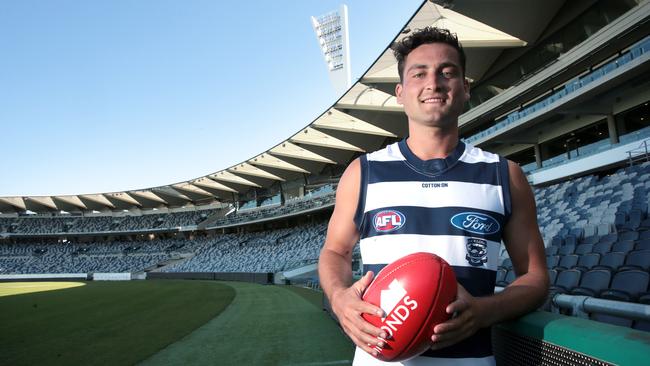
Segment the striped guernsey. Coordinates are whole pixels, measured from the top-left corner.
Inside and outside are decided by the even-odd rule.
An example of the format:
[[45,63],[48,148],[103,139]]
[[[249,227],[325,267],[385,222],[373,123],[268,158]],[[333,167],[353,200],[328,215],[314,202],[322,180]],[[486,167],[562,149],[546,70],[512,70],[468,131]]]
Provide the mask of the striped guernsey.
[[[355,220],[360,236],[360,245],[364,273],[371,270],[376,273],[387,264],[413,252],[431,252],[440,256],[452,265],[459,283],[474,296],[487,296],[494,292],[498,256],[503,230],[511,211],[507,160],[460,141],[452,153],[444,159],[421,160],[411,152],[405,139],[376,152],[361,157],[361,188]],[[469,338],[453,346],[437,351],[427,351],[423,355],[403,364],[461,365],[494,364],[491,346],[490,329],[486,328]],[[357,348],[354,365],[373,365],[382,363]]]

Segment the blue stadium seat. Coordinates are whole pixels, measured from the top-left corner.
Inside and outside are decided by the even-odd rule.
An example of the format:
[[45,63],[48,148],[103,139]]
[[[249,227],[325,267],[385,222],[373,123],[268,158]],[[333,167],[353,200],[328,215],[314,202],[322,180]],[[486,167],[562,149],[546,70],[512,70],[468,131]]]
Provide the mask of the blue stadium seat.
[[621,301],[634,302],[638,300],[640,295],[646,292],[650,281],[650,274],[647,272],[639,270],[626,270],[628,271],[617,272],[613,277],[610,288],[601,292],[600,297],[606,299]]
[[505,287],[509,285],[511,283],[516,279],[516,275],[514,269],[510,269],[507,273],[505,279],[501,282],[496,284],[499,286],[504,287]]
[[547,264],[547,268],[550,269],[554,269],[558,264],[560,260],[560,256],[558,255],[554,255],[552,256],[547,256],[546,258]]
[[595,297],[608,288],[611,280],[611,272],[603,269],[596,270],[591,270],[582,274],[579,285],[570,292],[573,295],[579,295]]
[[623,240],[616,242],[612,247],[611,251],[616,252],[622,252],[627,254],[629,252],[633,250],[635,246],[635,242],[632,240]]
[[625,253],[617,252],[605,252],[607,253],[601,254],[601,258],[599,264],[591,268],[594,269],[605,269],[609,270],[613,272],[617,271],[620,266],[622,266],[625,261],[626,255]]
[[595,266],[599,264],[601,255],[597,253],[590,253],[584,254],[579,256],[578,262],[575,268],[584,272],[585,272],[591,269]]
[[620,234],[618,240],[621,241],[627,241],[629,240],[633,241],[638,239],[639,237],[639,233],[635,231],[627,231],[629,232],[624,232]]
[[637,241],[635,245],[635,250],[650,250],[650,239],[642,239],[638,241]]
[[648,271],[650,270],[650,250],[635,250],[627,253],[626,259],[623,266],[618,267],[618,271],[623,271],[639,269],[639,270]]
[[550,286],[549,292],[554,294],[559,293],[568,293],[574,288],[578,286],[582,272],[578,270],[572,269],[568,269],[558,273],[557,278],[554,285]]
[[596,253],[603,254],[610,252],[613,245],[613,243],[607,242],[600,242],[596,244],[595,244],[592,250],[592,252]]
[[[575,250],[575,254],[581,255],[589,253],[591,253],[594,246],[594,244],[585,243],[577,246]],[[553,253],[556,254],[558,253]]]
[[547,247],[546,246],[545,251],[547,256],[557,255],[559,247],[557,246],[552,245]]
[[550,269],[548,270],[549,280],[549,284],[552,285],[554,284],[558,275],[558,271],[554,269]]
[[497,271],[496,282],[494,283],[498,284],[504,282],[507,272],[508,271],[504,268],[499,268]]
[[558,264],[555,268],[556,269],[564,271],[574,267],[578,264],[579,256],[574,254],[571,254],[567,255],[561,256]]
[[558,254],[562,256],[572,254],[574,254],[576,247],[576,245],[572,244],[565,244],[559,248]]
[[500,267],[504,268],[508,270],[512,269],[512,262],[510,258],[505,258],[502,262],[500,266]]

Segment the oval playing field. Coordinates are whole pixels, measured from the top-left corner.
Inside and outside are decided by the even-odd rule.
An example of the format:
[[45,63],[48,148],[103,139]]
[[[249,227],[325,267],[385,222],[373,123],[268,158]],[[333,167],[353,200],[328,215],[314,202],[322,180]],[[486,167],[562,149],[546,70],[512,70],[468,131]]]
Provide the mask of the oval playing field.
[[[84,364],[107,365],[130,365],[140,363],[148,365],[239,365],[243,363],[261,365],[329,365],[350,363],[353,349],[334,322],[318,306],[321,295],[305,289],[282,286],[264,286],[246,283],[198,281],[163,281],[89,282],[82,286],[40,292],[20,293],[25,287],[34,287],[34,283],[0,283],[0,318],[4,330],[0,334],[0,365],[61,365]],[[48,287],[56,288],[58,283],[50,282]]]

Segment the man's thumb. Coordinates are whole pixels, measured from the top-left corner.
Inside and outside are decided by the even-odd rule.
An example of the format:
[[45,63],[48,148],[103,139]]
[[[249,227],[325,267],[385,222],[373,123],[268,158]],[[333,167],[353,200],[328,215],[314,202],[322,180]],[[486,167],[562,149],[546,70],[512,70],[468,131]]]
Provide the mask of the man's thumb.
[[357,281],[357,289],[361,295],[364,292],[371,283],[374,277],[374,273],[372,271],[368,271],[362,278]]

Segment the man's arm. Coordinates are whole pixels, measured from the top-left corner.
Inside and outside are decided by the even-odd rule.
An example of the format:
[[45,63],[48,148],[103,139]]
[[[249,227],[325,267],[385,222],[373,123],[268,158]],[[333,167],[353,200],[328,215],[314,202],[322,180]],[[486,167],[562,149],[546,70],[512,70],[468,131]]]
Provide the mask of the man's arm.
[[321,252],[318,266],[320,283],[343,329],[355,344],[371,354],[376,355],[375,346],[383,347],[384,342],[376,337],[386,338],[385,332],[373,326],[362,318],[360,314],[365,313],[380,316],[384,314],[381,308],[361,300],[362,294],[372,281],[373,273],[369,272],[357,282],[352,283],[351,261],[353,249],[359,237],[354,221],[354,217],[360,192],[360,163],[357,158],[350,164],[341,178],[337,190],[335,207],[329,223],[327,235],[324,246]]
[[459,284],[458,299],[447,307],[447,313],[452,314],[458,311],[458,316],[435,327],[435,333],[432,339],[435,349],[444,348],[470,336],[481,328],[526,314],[540,306],[547,296],[549,283],[543,242],[537,225],[534,195],[519,165],[509,161],[508,165],[510,180],[512,214],[504,230],[503,239],[512,261],[517,278],[501,292],[487,297],[473,297]]

